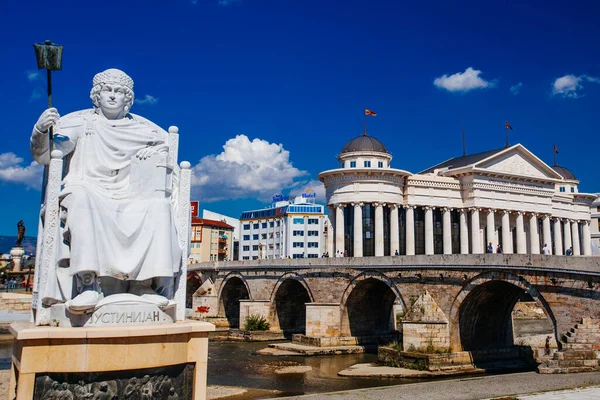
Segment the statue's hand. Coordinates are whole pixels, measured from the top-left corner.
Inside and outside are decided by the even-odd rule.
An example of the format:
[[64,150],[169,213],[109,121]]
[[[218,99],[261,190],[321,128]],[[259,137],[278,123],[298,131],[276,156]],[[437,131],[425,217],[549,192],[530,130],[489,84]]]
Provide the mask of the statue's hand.
[[139,159],[144,160],[150,157],[158,152],[158,150],[154,147],[147,147],[138,151],[135,156]]
[[35,128],[40,132],[45,133],[50,127],[55,125],[59,121],[60,116],[56,108],[49,108],[43,112],[36,123]]

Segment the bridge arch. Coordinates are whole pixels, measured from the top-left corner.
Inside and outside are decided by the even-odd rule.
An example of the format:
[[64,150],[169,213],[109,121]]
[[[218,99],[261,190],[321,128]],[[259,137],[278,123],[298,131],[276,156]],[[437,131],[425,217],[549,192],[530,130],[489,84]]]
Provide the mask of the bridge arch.
[[240,300],[252,299],[248,284],[243,276],[235,271],[226,276],[223,280],[219,290],[218,299],[219,303],[218,308],[218,316],[227,318],[230,328],[239,328]]
[[465,284],[453,301],[449,315],[451,326],[451,345],[454,350],[478,350],[508,347],[513,345],[513,337],[512,312],[517,302],[522,299],[535,302],[543,311],[552,324],[552,330],[557,340],[557,326],[555,317],[549,305],[537,289],[524,278],[505,271],[488,271],[475,276]]
[[341,300],[341,336],[374,337],[393,333],[395,326],[395,312],[406,310],[406,306],[400,291],[386,275],[377,271],[365,271],[354,278],[345,290]]
[[196,272],[192,271],[187,273],[186,288],[186,308],[192,308],[192,301],[194,293],[199,289],[203,282],[200,275]]
[[279,278],[272,292],[270,302],[270,317],[272,327],[279,327],[286,338],[291,339],[292,334],[299,333],[305,333],[306,321],[306,303],[313,302],[314,298],[310,288],[301,275],[294,272],[288,272]]

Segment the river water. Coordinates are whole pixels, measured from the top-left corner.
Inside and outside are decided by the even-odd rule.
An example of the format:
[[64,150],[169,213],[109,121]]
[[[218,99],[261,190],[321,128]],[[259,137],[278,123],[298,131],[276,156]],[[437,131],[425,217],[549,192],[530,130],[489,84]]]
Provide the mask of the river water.
[[[264,343],[216,342],[209,343],[208,385],[238,386],[248,388],[278,391],[280,396],[319,393],[377,386],[395,385],[421,381],[416,379],[408,379],[352,378],[337,376],[338,372],[349,367],[353,364],[375,362],[376,354],[359,354],[332,356],[307,357],[301,356],[274,356],[256,355],[256,351],[268,346]],[[6,334],[0,341],[0,369],[9,369],[11,364],[12,342]],[[304,366],[311,367],[310,371],[303,373],[295,373],[279,374],[276,370],[290,366]]]

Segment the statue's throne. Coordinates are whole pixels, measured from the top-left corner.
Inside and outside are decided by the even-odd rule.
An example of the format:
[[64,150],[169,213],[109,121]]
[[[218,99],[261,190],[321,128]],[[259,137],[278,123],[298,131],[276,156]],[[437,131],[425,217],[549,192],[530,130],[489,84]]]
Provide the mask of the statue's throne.
[[[154,156],[148,159],[155,171],[149,174],[153,177],[143,185],[138,185],[133,188],[138,196],[157,196],[170,198],[175,212],[176,226],[182,251],[180,270],[174,280],[173,300],[176,305],[176,320],[185,320],[187,265],[191,217],[190,206],[191,171],[189,162],[184,161],[177,165],[178,156],[179,136],[178,127],[170,126],[167,133],[160,129],[168,146],[168,155]],[[35,275],[32,304],[32,320],[37,325],[50,325],[52,322],[50,306],[43,304],[41,294],[45,285],[54,284],[56,263],[58,250],[63,238],[60,230],[61,224],[61,209],[59,203],[59,196],[61,189],[61,183],[68,169],[70,157],[63,157],[61,150],[54,150],[51,154],[50,164],[45,169],[45,176],[39,222],[36,254]],[[131,171],[132,176],[138,173],[148,176],[140,169],[149,167],[134,161]]]

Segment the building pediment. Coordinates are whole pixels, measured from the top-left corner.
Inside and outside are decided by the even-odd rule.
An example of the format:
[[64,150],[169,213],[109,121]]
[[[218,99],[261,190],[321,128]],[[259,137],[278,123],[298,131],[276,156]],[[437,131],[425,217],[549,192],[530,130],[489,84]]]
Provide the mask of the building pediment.
[[515,175],[529,178],[548,179],[552,180],[557,179],[563,179],[560,175],[550,167],[521,145],[518,144],[507,149],[488,158],[475,163],[473,167],[479,170],[484,170],[500,174]]

